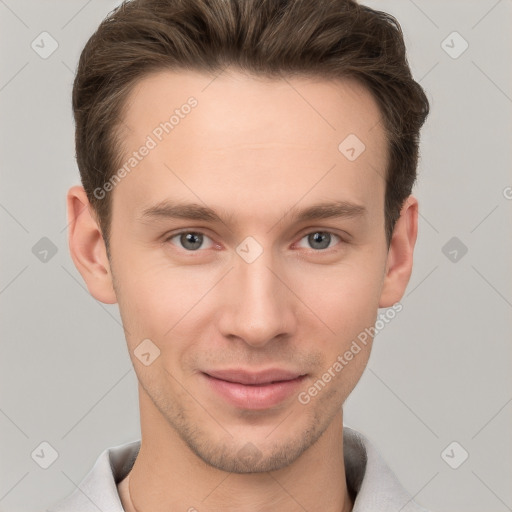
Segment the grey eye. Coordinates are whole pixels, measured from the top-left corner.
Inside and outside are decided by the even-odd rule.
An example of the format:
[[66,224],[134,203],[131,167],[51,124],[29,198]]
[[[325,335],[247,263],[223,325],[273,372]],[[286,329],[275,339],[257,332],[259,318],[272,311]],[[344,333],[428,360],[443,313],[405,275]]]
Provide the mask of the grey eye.
[[[331,247],[335,241],[335,239],[342,240],[338,235],[328,232],[324,231],[315,231],[304,236],[301,240],[301,242],[306,239],[307,247],[305,248],[312,248],[316,250],[322,250]],[[303,247],[305,245],[300,245]]]
[[194,233],[184,233],[180,234],[180,242],[185,249],[195,250],[199,249],[203,242],[203,236],[198,233]]
[[[171,236],[166,240],[170,242],[174,245],[176,245],[180,248],[186,249],[188,251],[197,251],[200,249],[205,249],[211,247],[213,244],[211,239],[207,236],[199,232],[189,231],[184,231]],[[205,247],[205,241],[207,245]],[[179,242],[174,241],[175,239]]]

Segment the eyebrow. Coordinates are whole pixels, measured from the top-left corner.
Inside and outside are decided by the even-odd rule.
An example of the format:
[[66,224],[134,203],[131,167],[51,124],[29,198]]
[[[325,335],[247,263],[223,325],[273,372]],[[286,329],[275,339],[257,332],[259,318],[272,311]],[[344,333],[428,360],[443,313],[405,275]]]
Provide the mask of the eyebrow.
[[[161,219],[174,218],[203,221],[215,223],[232,224],[235,216],[234,214],[223,211],[219,214],[209,207],[194,203],[180,203],[167,200],[163,200],[155,205],[145,208],[137,218],[139,222],[144,222]],[[346,201],[332,201],[326,202],[318,203],[305,208],[293,208],[284,214],[281,219],[291,215],[296,222],[303,222],[324,219],[361,217],[367,213],[367,209],[362,205]]]

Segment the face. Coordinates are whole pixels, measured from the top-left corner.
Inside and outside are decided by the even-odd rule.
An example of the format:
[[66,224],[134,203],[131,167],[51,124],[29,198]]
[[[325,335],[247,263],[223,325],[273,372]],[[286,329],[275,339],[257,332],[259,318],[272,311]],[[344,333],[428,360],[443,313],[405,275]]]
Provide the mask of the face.
[[[215,79],[196,72],[163,72],[146,77],[132,90],[124,120],[126,161],[145,143],[150,149],[112,190],[111,271],[133,365],[146,401],[165,421],[197,456],[208,464],[230,472],[249,471],[243,464],[250,459],[250,472],[274,470],[292,463],[327,430],[359,379],[370,355],[371,338],[354,349],[354,340],[375,322],[378,308],[381,304],[390,263],[384,227],[384,203],[387,150],[378,107],[369,92],[356,82],[298,78],[271,81],[226,71]],[[162,128],[174,112],[171,130]]]

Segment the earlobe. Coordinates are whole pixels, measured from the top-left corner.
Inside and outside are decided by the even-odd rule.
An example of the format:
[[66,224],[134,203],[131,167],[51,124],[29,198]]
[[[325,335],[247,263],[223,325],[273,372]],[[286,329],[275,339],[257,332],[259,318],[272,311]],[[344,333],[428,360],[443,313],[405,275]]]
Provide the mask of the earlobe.
[[69,250],[75,266],[82,276],[92,296],[103,303],[112,304],[117,302],[113,284],[111,271],[102,234],[95,217],[83,187],[75,186],[69,189],[67,199]]
[[406,200],[401,210],[400,216],[395,225],[387,257],[386,270],[379,304],[379,308],[384,308],[392,306],[402,298],[410,278],[412,272],[413,258],[413,253],[417,237],[418,221],[418,200],[411,195]]

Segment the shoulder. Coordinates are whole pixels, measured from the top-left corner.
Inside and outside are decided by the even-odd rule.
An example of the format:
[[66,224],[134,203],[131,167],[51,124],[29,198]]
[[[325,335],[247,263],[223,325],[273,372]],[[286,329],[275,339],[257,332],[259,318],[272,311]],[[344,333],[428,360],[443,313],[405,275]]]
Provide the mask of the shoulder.
[[354,505],[353,512],[429,512],[413,501],[413,499],[396,477],[375,447],[364,435],[351,428],[344,426],[343,435],[344,452],[346,476],[348,485],[356,495]]
[[124,512],[118,492],[117,485],[126,475],[132,467],[140,448],[140,439],[105,449],[98,457],[93,467],[86,475],[74,491],[66,497],[49,508],[46,512],[97,512],[101,510],[112,512]]

